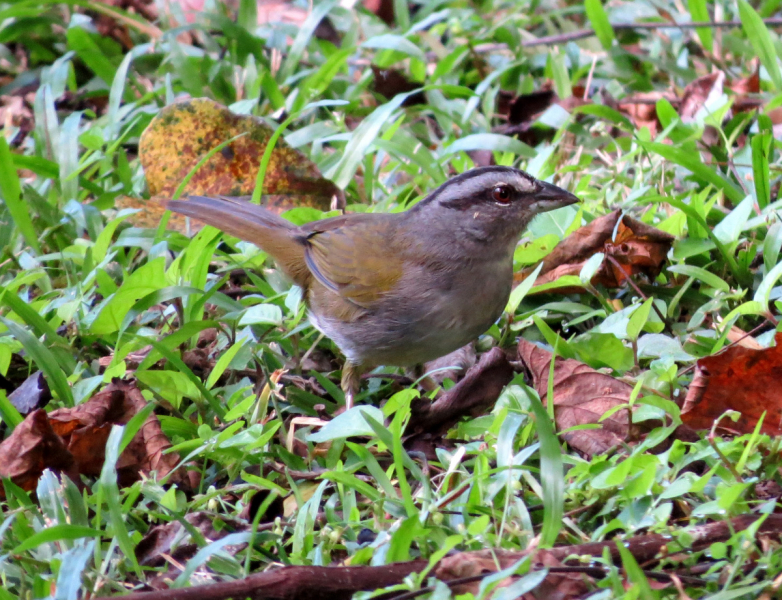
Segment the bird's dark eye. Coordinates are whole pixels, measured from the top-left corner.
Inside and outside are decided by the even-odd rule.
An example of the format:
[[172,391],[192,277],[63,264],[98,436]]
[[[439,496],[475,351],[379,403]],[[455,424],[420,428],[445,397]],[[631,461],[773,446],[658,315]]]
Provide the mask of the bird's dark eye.
[[511,196],[511,190],[509,186],[505,185],[498,185],[493,188],[492,193],[492,199],[499,203],[506,204],[510,202]]

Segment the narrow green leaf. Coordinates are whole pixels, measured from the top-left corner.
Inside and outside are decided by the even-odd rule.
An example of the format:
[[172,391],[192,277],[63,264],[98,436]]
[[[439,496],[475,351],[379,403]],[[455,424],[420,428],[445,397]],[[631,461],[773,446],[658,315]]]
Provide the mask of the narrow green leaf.
[[8,328],[12,336],[20,342],[31,359],[45,375],[48,383],[59,399],[68,406],[73,406],[72,391],[64,373],[51,351],[28,331],[17,323],[1,316],[0,319]]
[[758,115],[758,121],[759,133],[751,137],[751,142],[753,173],[753,178],[756,198],[758,205],[761,209],[765,208],[771,201],[769,160],[771,157],[773,138],[772,124],[770,118],[766,115]]
[[324,174],[326,178],[330,179],[342,190],[352,181],[358,167],[361,163],[368,148],[379,134],[384,124],[388,122],[396,110],[400,107],[410,94],[397,94],[393,99],[377,108],[367,117],[361,123],[354,131],[346,146],[342,157],[338,163]]
[[[696,22],[707,22],[711,21],[707,6],[706,0],[689,0],[688,5],[690,12],[691,21]],[[713,48],[713,38],[711,28],[707,27],[699,27],[695,30],[705,51],[711,52]]]
[[648,579],[644,572],[628,549],[626,548],[621,540],[617,539],[615,542],[619,552],[625,572],[629,581],[640,590],[639,595],[635,596],[647,600],[652,600],[659,598],[659,594],[652,589]]
[[0,193],[14,223],[28,244],[37,254],[41,254],[41,247],[39,243],[38,236],[33,225],[28,204],[22,200],[20,183],[13,155],[4,136],[0,135]]
[[109,58],[105,56],[102,50],[86,30],[78,26],[68,28],[66,35],[69,49],[73,50],[92,72],[105,82],[106,86],[112,86],[116,73],[116,68]]
[[512,291],[505,310],[508,314],[513,315],[523,299],[532,288],[543,266],[543,262],[541,262],[535,270],[530,274],[517,286]]
[[35,548],[45,543],[50,543],[65,540],[73,540],[88,537],[98,538],[102,535],[101,531],[88,527],[66,524],[60,524],[51,526],[30,536],[10,551],[10,554],[15,555],[22,553]]
[[282,83],[294,73],[302,57],[304,52],[316,29],[319,24],[338,3],[339,0],[325,0],[314,5],[311,11],[302,25],[292,44],[285,60],[280,70],[277,80]]
[[[540,543],[541,547],[552,547],[556,541],[561,528],[564,511],[564,472],[561,449],[553,424],[543,404],[531,393],[530,400],[535,417],[535,424],[540,442],[541,464],[541,482],[543,490],[544,517]],[[553,402],[553,398],[549,398],[549,402]]]
[[601,44],[606,50],[610,50],[615,39],[614,31],[609,21],[601,0],[585,0],[584,7],[587,16]]
[[207,380],[205,386],[210,389],[216,384],[231,362],[236,355],[244,346],[249,339],[245,337],[235,343],[222,354],[211,371]]
[[9,431],[13,431],[13,429],[23,421],[23,417],[8,399],[5,390],[0,390],[0,418],[2,418],[2,422],[6,425]]
[[225,408],[204,385],[202,382],[182,360],[178,355],[169,349],[163,343],[147,338],[143,338],[147,343],[151,344],[158,353],[168,360],[175,369],[184,375],[196,386],[220,420],[224,420]]
[[739,14],[745,34],[763,65],[766,69],[777,91],[782,91],[782,73],[779,66],[778,59],[771,36],[762,18],[745,0],[738,0]]
[[143,577],[141,569],[135,554],[135,548],[125,523],[118,485],[116,466],[120,452],[120,448],[124,435],[124,426],[113,426],[106,444],[105,457],[99,481],[99,495],[107,502],[109,509],[109,518],[115,538],[126,559],[130,561],[135,572],[139,577]]
[[731,290],[729,284],[719,277],[703,268],[692,265],[681,264],[683,265],[672,265],[667,269],[671,272],[692,277],[713,288],[727,293]]
[[626,332],[629,339],[633,340],[637,339],[648,319],[652,306],[653,298],[649,298],[637,309],[633,313],[630,318],[627,327]]
[[738,203],[745,197],[745,193],[737,186],[710,167],[703,164],[698,153],[689,152],[681,148],[654,142],[645,142],[639,140],[638,143],[649,152],[656,154],[685,168],[692,172],[696,177],[701,179],[705,183],[710,183],[724,192],[727,197],[734,203]]
[[500,134],[492,133],[478,133],[465,136],[455,141],[446,148],[443,153],[447,156],[461,151],[480,150],[486,150],[502,152],[511,152],[521,157],[528,158],[533,158],[536,154],[535,150],[526,144],[512,137]]

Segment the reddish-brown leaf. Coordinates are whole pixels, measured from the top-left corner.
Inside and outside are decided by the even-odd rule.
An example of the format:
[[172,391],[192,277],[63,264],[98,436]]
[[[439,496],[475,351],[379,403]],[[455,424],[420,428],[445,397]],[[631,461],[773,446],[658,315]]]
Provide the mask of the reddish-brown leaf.
[[[0,444],[0,477],[10,479],[17,485],[27,491],[35,489],[39,478],[46,468],[66,472],[74,477],[74,459],[60,437],[53,431],[46,412],[41,408],[27,415],[24,421],[17,426],[9,437]],[[4,489],[0,486],[0,496],[4,497]]]
[[[0,476],[9,478],[26,490],[34,489],[40,474],[47,468],[66,472],[76,481],[79,474],[94,477],[99,476],[104,462],[106,443],[113,425],[124,425],[148,404],[134,383],[117,380],[84,403],[73,408],[58,409],[48,414],[41,409],[31,413],[0,446]],[[157,416],[151,414],[120,456],[117,467],[120,484],[126,485],[155,470],[160,477],[167,476],[180,461],[176,453],[164,454],[172,445],[162,432]],[[183,475],[178,472],[172,481],[188,484]]]
[[717,71],[700,77],[691,82],[685,87],[679,106],[678,114],[684,123],[691,122],[701,106],[702,108],[711,94],[722,94],[725,75],[722,71]]
[[[576,231],[558,244],[544,260],[542,269],[534,284],[540,285],[556,281],[564,276],[579,274],[587,260],[600,251],[617,262],[605,260],[592,280],[592,284],[601,284],[612,289],[621,286],[627,277],[643,274],[652,279],[659,274],[669,250],[675,238],[669,234],[654,228],[626,215],[617,224],[622,212],[618,210],[595,220]],[[528,267],[516,275],[519,281],[523,280],[533,269]]]
[[[558,429],[562,430],[579,425],[598,423],[603,414],[614,407],[629,402],[632,386],[595,370],[576,360],[556,358],[553,391],[555,419]],[[600,454],[623,442],[628,434],[627,410],[618,410],[602,423],[602,428],[569,432],[563,436],[570,446],[588,456]],[[545,404],[547,398],[550,367],[552,357],[551,353],[522,338],[518,348],[519,357],[531,375],[534,387]]]
[[782,431],[782,389],[780,385],[782,378],[782,333],[777,333],[774,347],[758,350],[738,345],[732,346],[717,354],[698,360],[695,376],[686,397],[681,416],[684,423],[695,429],[710,429],[714,421],[728,410],[740,411],[741,415],[737,423],[725,418],[720,423],[721,427],[741,433],[749,433],[753,431],[761,415],[766,412],[761,431],[770,435],[779,435]]

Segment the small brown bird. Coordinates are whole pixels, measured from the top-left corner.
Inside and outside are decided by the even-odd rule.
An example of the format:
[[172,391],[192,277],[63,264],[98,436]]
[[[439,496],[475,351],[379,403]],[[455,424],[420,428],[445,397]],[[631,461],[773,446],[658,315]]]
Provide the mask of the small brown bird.
[[452,178],[405,212],[390,214],[353,213],[296,226],[262,207],[238,199],[197,197],[167,203],[170,210],[193,217],[258,246],[270,255],[293,282],[302,287],[314,326],[335,342],[347,358],[341,381],[349,409],[358,390],[361,372],[376,366],[415,366],[445,355],[476,339],[498,319],[506,305],[512,288],[514,249],[523,230],[534,215],[578,202],[577,196],[514,168],[495,166],[474,169]]

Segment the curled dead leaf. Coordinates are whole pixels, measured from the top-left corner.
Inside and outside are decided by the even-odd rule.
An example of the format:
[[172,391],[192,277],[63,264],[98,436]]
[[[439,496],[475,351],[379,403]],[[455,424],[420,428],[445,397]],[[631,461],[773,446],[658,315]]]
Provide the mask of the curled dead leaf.
[[[135,552],[138,563],[144,566],[163,566],[166,561],[163,555],[170,555],[179,562],[186,562],[196,553],[199,547],[191,538],[180,521],[173,521],[168,523],[152,527],[136,546]],[[217,517],[213,514],[202,511],[186,514],[184,519],[199,532],[209,542],[213,542],[223,538],[232,533],[248,530],[250,525],[246,522],[222,516]],[[233,555],[247,544],[225,546],[225,551]],[[215,527],[215,520],[220,520],[220,527]]]
[[[558,244],[544,259],[541,271],[535,282],[536,286],[554,282],[567,275],[578,276],[587,260],[596,253],[602,252],[616,261],[604,260],[592,281],[592,285],[601,284],[610,288],[620,287],[627,278],[641,273],[652,279],[660,273],[668,252],[675,238],[669,234],[641,222],[616,210],[580,228]],[[534,268],[522,269],[515,277],[520,283]],[[571,288],[560,289],[565,292]]]
[[[33,490],[45,468],[66,472],[75,482],[80,474],[94,477],[99,476],[104,462],[106,443],[113,425],[126,425],[133,416],[146,407],[147,403],[134,383],[117,380],[84,403],[72,408],[57,409],[48,414],[43,410],[36,410],[27,417],[0,446],[0,477],[7,477],[26,490]],[[128,484],[154,471],[161,477],[168,475],[180,461],[177,453],[165,453],[172,445],[160,428],[160,424],[155,414],[151,414],[120,456],[116,466],[121,485]],[[188,483],[179,472],[168,481],[173,482]]]
[[702,76],[689,83],[684,90],[679,104],[679,108],[678,112],[682,122],[687,123],[692,121],[697,113],[710,99],[723,93],[723,87],[725,79],[725,74],[721,71],[715,71],[715,72]]
[[[555,420],[558,430],[564,430],[578,425],[597,424],[604,413],[617,406],[628,403],[633,386],[594,370],[577,360],[556,358],[553,391]],[[602,428],[567,432],[563,437],[571,447],[590,457],[607,451],[623,442],[628,436],[628,419],[626,410],[619,410],[602,422]],[[519,342],[518,350],[519,358],[531,375],[533,386],[542,400],[546,401],[551,360],[551,353],[522,338]]]
[[761,431],[770,435],[779,435],[782,431],[782,393],[778,384],[782,379],[782,332],[776,334],[775,346],[758,350],[738,345],[732,346],[717,354],[698,360],[695,375],[686,396],[681,416],[684,423],[695,429],[710,429],[714,421],[726,411],[731,410],[740,412],[741,416],[735,423],[727,419],[720,422],[720,427],[743,434],[753,432],[762,414],[766,412]]
[[[10,479],[17,485],[27,491],[35,489],[39,478],[46,468],[63,472],[75,479],[74,458],[63,441],[53,430],[46,412],[41,408],[31,413],[17,426],[9,437],[0,444],[0,477]],[[4,497],[4,490],[0,486],[0,497]]]

